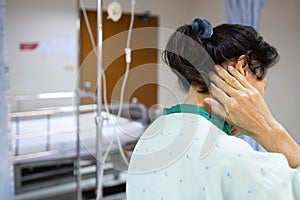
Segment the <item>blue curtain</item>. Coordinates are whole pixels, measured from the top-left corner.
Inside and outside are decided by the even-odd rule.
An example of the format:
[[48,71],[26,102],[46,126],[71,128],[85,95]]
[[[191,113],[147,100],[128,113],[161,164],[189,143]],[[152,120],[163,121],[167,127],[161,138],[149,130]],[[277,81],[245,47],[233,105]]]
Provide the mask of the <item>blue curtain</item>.
[[225,12],[226,17],[228,23],[236,24],[240,24],[244,25],[251,26],[257,30],[259,29],[259,25],[261,13],[263,9],[265,0],[224,0]]
[[6,19],[6,0],[0,0],[0,100],[1,98],[0,105],[0,163],[1,161],[0,168],[0,198],[4,200],[11,200],[15,198],[13,197],[14,193],[13,170],[12,164],[11,153],[11,145],[9,127],[9,119],[8,115],[9,111],[9,69],[5,57],[5,41]]

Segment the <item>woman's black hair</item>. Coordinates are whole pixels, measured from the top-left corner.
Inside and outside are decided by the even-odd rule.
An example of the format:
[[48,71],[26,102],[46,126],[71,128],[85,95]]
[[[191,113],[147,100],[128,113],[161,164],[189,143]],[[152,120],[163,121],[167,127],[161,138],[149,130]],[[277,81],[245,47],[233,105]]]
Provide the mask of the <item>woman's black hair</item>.
[[164,60],[178,76],[184,88],[188,89],[189,85],[194,82],[203,88],[200,92],[208,92],[208,86],[209,82],[207,74],[212,71],[214,71],[214,65],[223,63],[226,61],[236,61],[242,55],[248,56],[248,63],[250,68],[252,65],[252,61],[258,62],[264,69],[264,71],[275,64],[278,60],[279,56],[276,49],[264,40],[252,27],[235,24],[223,24],[213,28],[213,34],[209,37],[203,37],[203,30],[195,31],[193,26],[194,20],[192,24],[179,27],[176,31],[170,38],[162,55]]

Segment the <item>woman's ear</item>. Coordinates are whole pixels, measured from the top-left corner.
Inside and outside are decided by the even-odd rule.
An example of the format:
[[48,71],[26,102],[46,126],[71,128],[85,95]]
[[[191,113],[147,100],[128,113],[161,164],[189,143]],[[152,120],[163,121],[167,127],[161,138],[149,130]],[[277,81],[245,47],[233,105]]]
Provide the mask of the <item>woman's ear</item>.
[[247,67],[248,63],[247,60],[247,56],[243,55],[241,55],[238,59],[235,65],[235,68],[244,76],[246,76],[247,72]]

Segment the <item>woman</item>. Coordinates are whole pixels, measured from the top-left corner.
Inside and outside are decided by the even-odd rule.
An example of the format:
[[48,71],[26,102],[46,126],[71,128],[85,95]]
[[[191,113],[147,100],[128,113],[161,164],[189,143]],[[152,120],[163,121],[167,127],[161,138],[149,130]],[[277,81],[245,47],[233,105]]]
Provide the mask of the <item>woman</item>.
[[164,53],[164,58],[166,62],[177,75],[183,86],[188,89],[188,94],[184,104],[176,105],[168,109],[164,109],[164,115],[156,120],[145,132],[138,142],[131,157],[127,182],[127,196],[129,200],[136,199],[221,199],[273,199],[300,199],[300,175],[298,171],[289,167],[285,157],[279,154],[256,152],[243,140],[228,135],[238,133],[235,129],[232,133],[229,124],[220,118],[210,114],[210,107],[203,101],[210,97],[209,86],[211,81],[216,82],[214,63],[218,64],[227,69],[227,66],[233,66],[263,96],[266,84],[266,70],[277,62],[278,56],[276,49],[262,39],[254,29],[246,26],[225,24],[212,28],[208,21],[196,18],[191,24],[180,27],[171,37]]

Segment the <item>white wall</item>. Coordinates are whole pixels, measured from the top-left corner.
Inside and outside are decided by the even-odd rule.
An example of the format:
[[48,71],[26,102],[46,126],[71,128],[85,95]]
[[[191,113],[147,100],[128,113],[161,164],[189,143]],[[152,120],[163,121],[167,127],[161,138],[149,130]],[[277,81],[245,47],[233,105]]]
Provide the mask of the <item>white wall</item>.
[[[7,32],[8,62],[10,67],[11,87],[11,95],[27,95],[48,92],[57,92],[72,91],[74,87],[74,75],[76,71],[77,55],[75,46],[76,44],[76,32],[75,19],[76,15],[75,8],[75,2],[72,0],[9,0],[7,3]],[[23,42],[38,42],[38,48],[32,51],[20,51],[19,44]],[[22,106],[34,107],[38,104],[47,103],[45,101],[41,102],[24,102]],[[71,105],[71,99],[67,102],[56,102]],[[16,104],[12,104],[12,110],[15,110]]]
[[[8,42],[8,46],[9,64],[11,68],[11,94],[25,94],[35,92],[66,91],[71,91],[73,85],[74,71],[73,67],[77,61],[76,55],[71,59],[66,59],[50,56],[43,56],[41,52],[37,55],[32,55],[28,52],[18,52],[18,42],[32,40],[44,41],[60,35],[68,35],[75,38],[75,0],[10,0],[7,2],[8,28],[7,32]],[[297,88],[300,82],[298,75],[300,71],[297,60],[297,53],[300,52],[300,40],[299,42],[300,29],[299,25],[300,15],[298,11],[300,7],[300,1],[296,0],[289,0],[283,1],[277,0],[267,1],[262,15],[261,26],[261,34],[268,41],[276,47],[281,55],[281,60],[270,72],[268,78],[268,86],[266,98],[272,112],[279,121],[283,123],[297,141],[300,142],[300,123],[296,123],[298,118],[297,114],[300,108],[300,95]],[[136,13],[143,13],[150,10],[152,14],[159,16],[159,26],[165,28],[174,29],[183,24],[188,23],[195,17],[200,17],[208,19],[214,26],[225,22],[223,4],[223,0],[190,0],[186,1],[178,0],[136,0]],[[163,106],[168,106],[181,101],[184,97],[184,93],[180,88],[175,76],[165,67],[159,67],[159,103]],[[161,32],[159,34],[159,45],[164,46],[169,35]],[[96,9],[96,0],[84,0],[85,4],[88,9]],[[128,13],[130,10],[129,0],[119,0],[124,11]],[[104,0],[104,9],[106,9],[110,0]],[[33,28],[40,26],[44,27],[37,30]],[[31,73],[35,73],[34,77],[27,75]]]
[[288,0],[284,1],[278,0],[274,0],[270,1],[266,1],[265,8],[262,15],[261,24],[261,35],[268,41],[275,46],[276,46],[280,54],[281,58],[279,62],[270,72],[268,76],[268,86],[266,96],[266,100],[273,114],[288,130],[300,144],[300,124],[298,120],[300,111],[300,96],[299,92],[300,80],[300,68],[298,59],[300,50],[300,25],[299,27],[300,15],[299,11],[300,7],[300,1],[296,0]]

